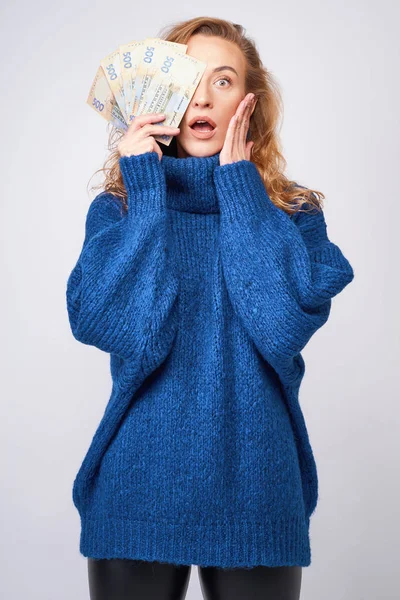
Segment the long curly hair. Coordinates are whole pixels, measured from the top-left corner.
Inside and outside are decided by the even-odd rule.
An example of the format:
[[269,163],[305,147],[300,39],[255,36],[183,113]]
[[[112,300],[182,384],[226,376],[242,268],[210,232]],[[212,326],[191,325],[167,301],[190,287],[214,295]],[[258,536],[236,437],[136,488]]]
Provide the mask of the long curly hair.
[[[297,182],[289,180],[284,174],[287,164],[282,152],[282,145],[278,132],[280,128],[283,114],[283,103],[279,86],[273,75],[263,65],[255,42],[247,35],[244,27],[226,20],[210,17],[198,17],[179,22],[162,29],[158,37],[171,42],[186,44],[192,35],[199,34],[220,37],[236,44],[244,54],[247,66],[245,84],[246,93],[253,92],[258,100],[250,120],[249,131],[250,138],[254,143],[251,153],[251,159],[255,164],[262,179],[266,190],[273,203],[289,214],[296,212],[304,205],[304,210],[322,209],[325,196],[322,192],[299,185]],[[103,172],[105,176],[105,183],[90,187],[92,191],[101,188],[119,198],[127,211],[127,195],[119,165],[120,156],[116,146],[124,132],[109,124],[108,149],[110,153],[106,160],[102,169],[98,169],[94,174]],[[163,154],[176,156],[176,140],[173,136],[169,146],[160,144]]]

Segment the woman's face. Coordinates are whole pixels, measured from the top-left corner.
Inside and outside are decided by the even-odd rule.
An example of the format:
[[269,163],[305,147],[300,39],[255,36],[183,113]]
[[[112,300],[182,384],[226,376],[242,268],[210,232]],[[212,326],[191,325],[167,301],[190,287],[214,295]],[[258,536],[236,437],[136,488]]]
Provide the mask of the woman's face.
[[[214,155],[222,149],[230,120],[235,113],[239,104],[246,94],[245,85],[246,62],[242,53],[236,45],[219,37],[195,34],[187,42],[187,54],[207,64],[206,68],[184,115],[179,125],[180,133],[176,137],[178,157],[197,156],[197,157]],[[209,117],[215,122],[216,126],[211,137],[207,139],[196,134],[188,125],[194,117]]]

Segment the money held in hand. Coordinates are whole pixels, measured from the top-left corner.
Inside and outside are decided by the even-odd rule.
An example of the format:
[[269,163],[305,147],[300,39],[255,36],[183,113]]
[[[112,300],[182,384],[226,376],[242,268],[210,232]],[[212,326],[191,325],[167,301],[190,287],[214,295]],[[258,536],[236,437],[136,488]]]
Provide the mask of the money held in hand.
[[[126,131],[135,117],[143,114],[156,113],[165,114],[165,118],[160,124],[174,127],[178,127],[205,70],[207,65],[191,56],[186,54],[187,45],[170,42],[157,38],[147,38],[142,41],[134,41],[122,46],[101,60],[86,102],[106,120],[119,130]],[[154,139],[168,146],[174,136],[170,135],[155,135]]]

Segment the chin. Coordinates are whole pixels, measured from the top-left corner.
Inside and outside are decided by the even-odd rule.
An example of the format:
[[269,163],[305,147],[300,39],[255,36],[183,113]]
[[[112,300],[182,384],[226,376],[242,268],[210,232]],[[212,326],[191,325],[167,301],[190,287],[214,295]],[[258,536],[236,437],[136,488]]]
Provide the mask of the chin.
[[194,139],[189,140],[177,140],[175,141],[177,148],[176,152],[176,156],[178,156],[178,147],[179,149],[179,155],[182,157],[191,156],[200,157],[204,157],[213,155],[219,152],[222,148],[218,141],[214,139],[206,140]]

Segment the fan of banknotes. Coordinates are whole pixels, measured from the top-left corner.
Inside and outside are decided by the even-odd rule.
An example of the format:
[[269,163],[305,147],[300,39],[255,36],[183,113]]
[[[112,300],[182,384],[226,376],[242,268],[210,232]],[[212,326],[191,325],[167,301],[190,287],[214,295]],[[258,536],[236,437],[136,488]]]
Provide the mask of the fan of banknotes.
[[[101,61],[90,90],[87,102],[94,110],[118,129],[125,131],[136,116],[151,113],[164,113],[165,117],[161,124],[176,127],[178,126],[199,83],[207,65],[191,56],[186,54],[187,45],[170,42],[157,38],[147,38],[142,41],[134,41],[120,47]],[[170,135],[154,135],[155,140],[168,146],[174,136]]]

